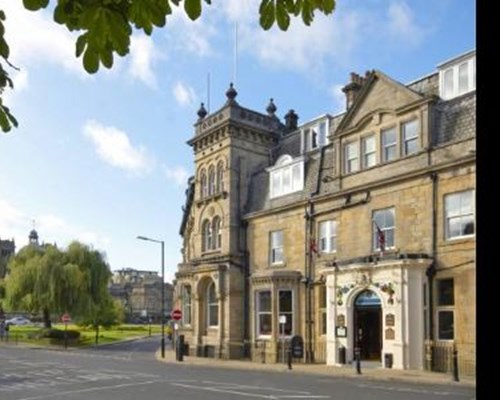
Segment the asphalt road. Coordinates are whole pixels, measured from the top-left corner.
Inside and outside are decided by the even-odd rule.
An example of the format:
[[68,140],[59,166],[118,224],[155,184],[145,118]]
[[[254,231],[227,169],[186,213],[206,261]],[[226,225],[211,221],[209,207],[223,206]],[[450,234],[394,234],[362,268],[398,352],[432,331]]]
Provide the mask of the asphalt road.
[[94,349],[65,351],[41,349],[30,349],[12,346],[0,346],[0,400],[136,400],[165,400],[294,399],[373,400],[471,400],[476,398],[474,388],[448,385],[421,385],[359,379],[334,378],[326,376],[289,374],[281,372],[256,371],[190,366],[183,364],[167,364],[156,361],[153,356],[159,345],[159,338],[149,338],[141,340]]

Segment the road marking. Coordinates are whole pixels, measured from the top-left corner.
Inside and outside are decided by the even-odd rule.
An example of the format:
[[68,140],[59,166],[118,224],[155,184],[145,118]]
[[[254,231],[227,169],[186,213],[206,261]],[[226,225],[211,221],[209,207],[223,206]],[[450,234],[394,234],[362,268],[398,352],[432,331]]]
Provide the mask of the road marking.
[[[177,382],[168,382],[172,385],[192,389],[231,394],[241,396],[274,400],[283,399],[322,399],[331,398],[330,396],[324,395],[314,395],[309,392],[283,389],[272,387],[268,387],[244,385],[226,382],[202,381],[199,383],[206,384],[213,384],[217,385],[213,387],[207,386],[202,386],[191,384]],[[287,392],[289,394],[273,394],[253,393],[248,390],[260,391]]]
[[223,393],[227,393],[241,396],[268,399],[272,399],[274,398],[269,396],[271,395],[262,395],[262,394],[242,392],[233,390],[220,389],[212,387],[200,387],[200,386],[184,384],[180,383],[169,383],[174,386],[178,386],[186,388],[202,390]]
[[235,383],[225,382],[211,381],[205,380],[201,382],[204,383],[214,384],[220,386],[224,386],[236,388],[241,389],[267,390],[271,391],[286,392],[292,392],[300,394],[305,394],[309,395],[310,393],[311,392],[286,389],[282,389],[273,387],[255,386],[251,385],[243,385]]
[[404,387],[388,386],[375,385],[367,384],[358,384],[357,386],[359,387],[373,389],[388,391],[405,392],[423,394],[431,394],[441,396],[461,396],[465,397],[469,396],[469,394],[453,392],[424,389]]
[[130,383],[108,386],[102,386],[90,388],[69,391],[59,392],[42,395],[38,396],[28,397],[17,399],[20,400],[33,400],[46,398],[50,398],[56,396],[61,396],[79,393],[91,392],[94,391],[103,390],[116,389],[124,387],[143,385],[148,385],[154,383],[163,382],[160,380],[150,380],[152,381]]

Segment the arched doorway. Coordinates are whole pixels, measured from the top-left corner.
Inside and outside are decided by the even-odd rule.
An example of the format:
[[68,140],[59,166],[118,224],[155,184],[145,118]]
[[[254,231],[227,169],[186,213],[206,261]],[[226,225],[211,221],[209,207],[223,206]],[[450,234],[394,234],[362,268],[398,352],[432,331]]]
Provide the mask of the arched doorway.
[[377,294],[370,290],[363,290],[356,298],[354,302],[354,336],[355,346],[360,347],[361,353],[361,359],[377,361],[381,360],[382,337],[381,310],[381,301]]

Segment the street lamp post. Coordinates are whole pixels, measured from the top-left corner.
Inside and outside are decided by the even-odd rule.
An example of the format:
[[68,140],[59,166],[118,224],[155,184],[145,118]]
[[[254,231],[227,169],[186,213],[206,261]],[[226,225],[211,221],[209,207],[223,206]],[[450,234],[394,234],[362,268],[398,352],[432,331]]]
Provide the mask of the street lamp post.
[[165,294],[164,271],[164,241],[150,238],[143,236],[137,236],[137,239],[161,244],[161,279],[162,283],[161,294],[161,350],[161,357],[165,359]]

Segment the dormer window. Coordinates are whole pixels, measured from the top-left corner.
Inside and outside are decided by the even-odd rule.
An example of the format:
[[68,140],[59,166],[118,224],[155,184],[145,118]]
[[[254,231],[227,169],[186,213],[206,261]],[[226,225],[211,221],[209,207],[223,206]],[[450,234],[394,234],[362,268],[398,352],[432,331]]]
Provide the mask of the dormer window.
[[440,66],[439,78],[440,80],[440,95],[444,100],[448,100],[474,90],[476,89],[476,65],[475,52],[473,52],[446,63]]
[[282,155],[277,161],[274,167],[268,169],[270,181],[270,198],[274,198],[301,190],[303,189],[304,183],[304,173],[303,158],[301,157],[294,159],[289,155]]
[[301,145],[302,153],[311,151],[321,147],[328,143],[328,120],[323,120],[316,123],[303,128],[301,132]]

